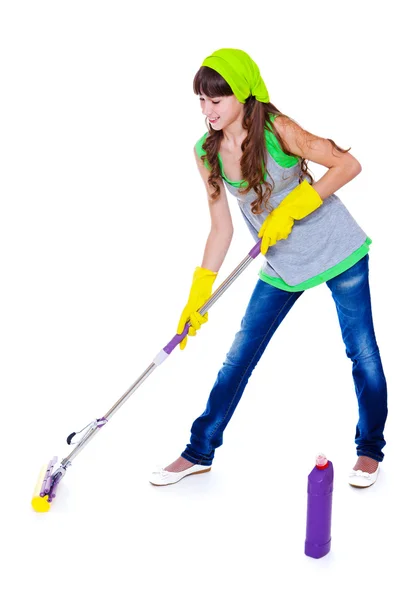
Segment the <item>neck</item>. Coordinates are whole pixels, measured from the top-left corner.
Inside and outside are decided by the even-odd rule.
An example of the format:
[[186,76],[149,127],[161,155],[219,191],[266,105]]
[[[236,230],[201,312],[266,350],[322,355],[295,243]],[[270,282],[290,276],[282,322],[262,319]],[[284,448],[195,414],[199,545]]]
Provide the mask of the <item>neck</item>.
[[223,135],[224,141],[227,146],[233,147],[240,146],[243,141],[247,135],[247,130],[243,129],[241,117],[240,119],[234,121],[227,126],[223,128]]

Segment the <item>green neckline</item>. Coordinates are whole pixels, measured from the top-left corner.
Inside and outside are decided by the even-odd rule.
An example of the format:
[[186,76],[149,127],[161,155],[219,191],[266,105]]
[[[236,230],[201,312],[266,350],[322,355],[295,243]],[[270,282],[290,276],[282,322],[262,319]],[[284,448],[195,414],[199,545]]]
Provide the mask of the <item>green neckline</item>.
[[228,183],[233,184],[237,184],[241,185],[246,180],[234,181],[228,179],[225,173],[221,156],[220,157],[220,153],[217,154],[221,170],[222,178],[226,180]]
[[[284,153],[276,137],[267,125],[264,129],[266,148],[268,153],[279,166],[285,168],[290,168],[298,163],[298,159]],[[245,189],[249,186],[247,180],[234,181],[227,178],[224,168],[222,158],[220,152],[218,152],[217,156],[222,177],[225,182],[233,187]],[[198,155],[200,157],[206,153],[203,148],[203,143],[209,134],[207,131],[197,142],[195,148]],[[265,171],[263,180],[259,183],[265,183],[268,178],[268,173]],[[272,122],[274,121],[277,115],[269,115]],[[206,160],[203,164],[210,170],[210,166]]]
[[[243,186],[242,186],[243,182],[247,184],[246,180],[234,181],[228,179],[225,173],[222,160],[219,151],[217,155],[218,158],[221,170],[222,178],[229,183],[240,187],[247,187],[247,185]],[[264,132],[265,140],[267,144],[267,139],[266,130],[265,128]],[[267,176],[266,172],[264,176],[264,181],[266,181],[266,174]]]

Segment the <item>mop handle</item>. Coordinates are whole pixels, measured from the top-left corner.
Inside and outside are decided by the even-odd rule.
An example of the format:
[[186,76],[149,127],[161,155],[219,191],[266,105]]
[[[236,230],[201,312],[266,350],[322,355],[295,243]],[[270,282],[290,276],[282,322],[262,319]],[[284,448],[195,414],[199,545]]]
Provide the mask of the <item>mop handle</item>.
[[[209,309],[219,298],[248,265],[251,261],[259,255],[261,247],[261,238],[254,247],[250,251],[246,257],[217,289],[202,307],[195,311],[203,315],[208,312]],[[187,335],[190,325],[190,321],[188,321],[185,326],[181,334],[176,334],[163,349],[164,352],[169,355],[172,351]]]
[[[92,423],[90,428],[82,438],[71,453],[61,461],[61,465],[54,475],[54,477],[59,473],[61,478],[63,476],[67,467],[71,465],[72,461],[100,429],[122,406],[127,400],[143,383],[152,372],[163,362],[168,358],[172,351],[188,333],[190,323],[187,322],[181,334],[176,334],[166,346],[159,352],[150,365],[123,395],[111,408],[102,419],[98,419]],[[245,258],[219,287],[199,310],[200,314],[204,315],[209,309],[248,265],[255,258],[260,254],[261,244],[260,239]]]

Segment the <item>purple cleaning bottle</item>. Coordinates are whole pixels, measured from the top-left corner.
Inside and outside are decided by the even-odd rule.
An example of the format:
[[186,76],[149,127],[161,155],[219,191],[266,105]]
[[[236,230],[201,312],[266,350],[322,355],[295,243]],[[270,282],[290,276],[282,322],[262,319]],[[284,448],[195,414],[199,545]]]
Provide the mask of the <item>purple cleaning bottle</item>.
[[333,483],[334,473],[332,464],[322,453],[316,456],[316,465],[310,473],[308,477],[308,493],[307,520],[305,550],[305,555],[315,558],[320,558],[329,553],[331,546],[331,525],[332,503]]

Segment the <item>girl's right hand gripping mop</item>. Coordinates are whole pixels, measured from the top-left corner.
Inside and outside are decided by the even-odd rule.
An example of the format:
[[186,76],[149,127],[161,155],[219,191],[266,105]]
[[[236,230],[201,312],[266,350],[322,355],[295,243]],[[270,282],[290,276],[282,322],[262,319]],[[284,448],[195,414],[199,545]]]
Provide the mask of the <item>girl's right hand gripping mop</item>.
[[[75,432],[70,434],[67,439],[68,444],[77,444],[75,449],[57,465],[57,455],[47,464],[43,465],[35,488],[31,504],[35,512],[48,512],[56,495],[56,489],[60,481],[64,477],[67,468],[71,465],[72,461],[83,448],[98,432],[100,428],[104,426],[129,397],[144,381],[171,353],[174,348],[185,338],[188,333],[190,322],[188,320],[181,334],[176,334],[170,341],[157,355],[149,366],[127,391],[103,417],[93,421],[78,433],[87,430],[78,442],[72,442]],[[209,309],[243,271],[260,253],[261,239],[241,262],[198,311],[203,316]]]
[[316,458],[316,465],[310,473],[308,477],[308,490],[307,519],[305,549],[305,554],[310,557],[315,558],[320,558],[329,553],[331,546],[331,526],[332,504],[333,482],[334,474],[332,462],[328,461],[324,454],[319,454]]

